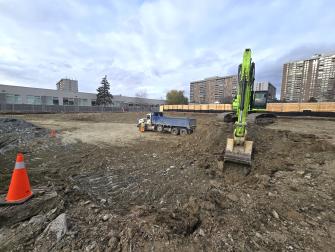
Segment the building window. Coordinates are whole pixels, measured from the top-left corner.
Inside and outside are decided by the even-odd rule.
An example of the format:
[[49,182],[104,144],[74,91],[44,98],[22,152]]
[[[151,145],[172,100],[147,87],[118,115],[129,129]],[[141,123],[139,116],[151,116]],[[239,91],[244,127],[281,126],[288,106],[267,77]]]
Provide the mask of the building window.
[[45,104],[48,105],[53,105],[53,97],[49,96],[46,96]]
[[41,105],[42,104],[41,100],[41,96],[34,96],[35,101],[35,105]]
[[79,106],[89,106],[88,99],[79,99]]
[[96,106],[96,100],[91,100],[91,104],[92,106]]
[[27,95],[27,104],[34,104],[34,96],[30,95]]
[[9,104],[22,104],[22,100],[20,95],[16,94],[6,94],[6,103]]
[[59,98],[57,97],[53,97],[53,105],[59,105]]
[[27,95],[27,104],[37,105],[41,105],[41,96],[39,96]]
[[74,105],[74,100],[75,99],[71,98],[64,97],[63,100],[63,105]]

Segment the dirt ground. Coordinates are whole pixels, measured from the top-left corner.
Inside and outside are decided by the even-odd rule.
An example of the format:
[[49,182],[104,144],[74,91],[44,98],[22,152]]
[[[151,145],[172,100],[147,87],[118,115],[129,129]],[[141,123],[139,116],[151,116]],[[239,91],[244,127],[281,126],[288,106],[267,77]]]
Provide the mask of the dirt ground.
[[[21,206],[0,206],[0,251],[270,251],[335,251],[335,244],[335,141],[335,121],[330,120],[298,119],[279,118],[274,124],[267,126],[250,126],[247,137],[255,142],[252,167],[222,162],[227,137],[232,135],[233,125],[220,121],[215,114],[169,114],[173,116],[189,116],[197,119],[197,128],[192,135],[180,136],[150,132],[140,133],[136,127],[136,120],[144,115],[139,113],[107,113],[93,114],[22,115],[14,117],[33,123],[38,128],[57,129],[57,137],[50,137],[48,133],[37,135],[28,142],[18,141],[17,149],[11,149],[0,155],[0,194],[6,194],[17,150],[24,151],[30,180],[36,196]],[[5,145],[7,141],[2,141],[1,148]]]

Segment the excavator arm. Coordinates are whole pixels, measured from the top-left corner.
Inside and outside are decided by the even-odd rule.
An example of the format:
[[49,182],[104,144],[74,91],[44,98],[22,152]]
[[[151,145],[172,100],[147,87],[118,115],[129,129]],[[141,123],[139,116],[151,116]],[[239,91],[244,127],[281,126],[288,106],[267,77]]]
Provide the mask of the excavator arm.
[[255,67],[254,63],[252,62],[251,53],[251,49],[246,49],[243,56],[243,61],[238,70],[238,83],[237,96],[235,102],[237,120],[234,125],[234,129],[233,138],[227,138],[227,144],[224,159],[225,161],[229,161],[246,164],[251,164],[251,158],[253,141],[246,141],[247,129],[247,119],[250,108],[252,102]]

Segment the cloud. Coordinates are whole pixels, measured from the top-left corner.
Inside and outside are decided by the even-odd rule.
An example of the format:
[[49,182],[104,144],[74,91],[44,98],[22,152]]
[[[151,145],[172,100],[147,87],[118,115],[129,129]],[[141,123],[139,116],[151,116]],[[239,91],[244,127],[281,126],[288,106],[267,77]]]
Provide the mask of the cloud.
[[252,48],[254,61],[256,62],[256,80],[271,80],[279,89],[282,64],[291,60],[308,57],[315,53],[335,50],[335,34],[331,32],[335,21],[333,10],[335,6],[334,1],[278,1],[231,1],[214,0],[204,1],[196,0],[191,2],[172,0],[144,1],[111,1],[99,0],[95,1],[63,0],[48,1],[38,0],[31,2],[20,0],[0,0],[0,83],[52,88],[60,78],[69,77],[78,79],[81,91],[94,92],[104,75],[108,75],[112,88],[112,94],[134,95],[135,91],[145,88],[149,97],[156,98],[165,97],[165,92],[170,89],[184,89],[188,95],[190,81],[217,75],[235,74],[245,48]]

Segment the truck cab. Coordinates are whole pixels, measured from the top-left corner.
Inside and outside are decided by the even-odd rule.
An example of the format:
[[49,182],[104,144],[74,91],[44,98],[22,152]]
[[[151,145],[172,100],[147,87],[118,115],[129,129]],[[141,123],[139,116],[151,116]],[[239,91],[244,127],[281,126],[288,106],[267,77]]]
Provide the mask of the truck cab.
[[145,118],[143,118],[139,119],[137,126],[139,127],[141,124],[148,125],[152,125],[152,117],[162,117],[163,115],[163,113],[161,112],[151,112],[153,113],[148,113]]

